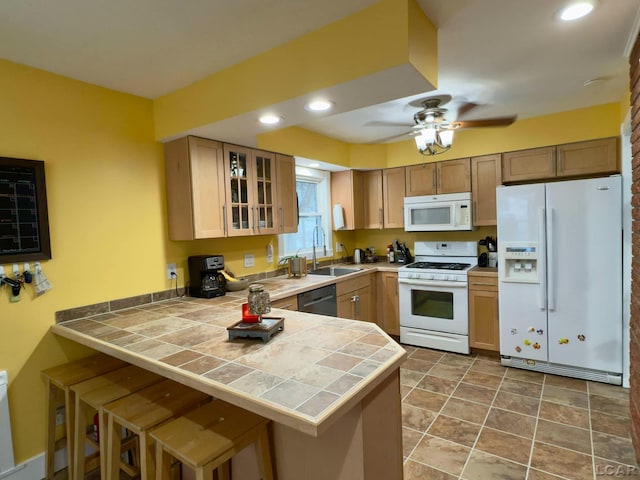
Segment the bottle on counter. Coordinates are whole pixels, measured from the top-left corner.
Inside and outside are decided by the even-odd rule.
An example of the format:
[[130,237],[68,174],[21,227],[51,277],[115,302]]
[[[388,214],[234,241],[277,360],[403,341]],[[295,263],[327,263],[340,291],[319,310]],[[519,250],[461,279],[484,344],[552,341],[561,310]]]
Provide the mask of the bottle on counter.
[[387,252],[388,262],[391,263],[395,263],[395,254],[394,249],[392,244],[389,244],[387,247]]

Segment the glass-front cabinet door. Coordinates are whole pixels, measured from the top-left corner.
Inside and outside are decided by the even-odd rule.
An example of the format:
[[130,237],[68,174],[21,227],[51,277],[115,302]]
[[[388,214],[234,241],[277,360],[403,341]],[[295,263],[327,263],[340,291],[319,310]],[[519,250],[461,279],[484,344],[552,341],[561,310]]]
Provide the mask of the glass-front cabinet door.
[[229,144],[224,144],[226,193],[226,220],[228,236],[237,236],[276,233],[277,222],[274,214],[275,208],[275,154]]
[[277,225],[275,217],[275,188],[276,190],[275,177],[276,170],[275,163],[275,154],[269,152],[253,151],[253,155],[255,163],[255,183],[256,189],[255,208],[254,212],[255,217],[254,224],[258,234],[276,233],[277,229]]

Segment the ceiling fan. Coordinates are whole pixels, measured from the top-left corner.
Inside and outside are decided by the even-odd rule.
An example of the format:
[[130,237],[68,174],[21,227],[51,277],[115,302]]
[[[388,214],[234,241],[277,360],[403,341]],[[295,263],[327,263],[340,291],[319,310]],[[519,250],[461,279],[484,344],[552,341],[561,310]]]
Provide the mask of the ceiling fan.
[[409,133],[414,136],[418,150],[424,155],[435,155],[448,150],[452,144],[454,131],[463,129],[483,127],[495,127],[511,125],[516,119],[516,115],[485,119],[473,120],[461,120],[467,113],[479,105],[471,102],[464,103],[460,106],[457,113],[457,121],[446,121],[445,116],[448,110],[442,106],[450,100],[450,96],[445,97],[432,97],[421,100],[422,109],[414,114],[414,125]]
[[424,155],[435,155],[448,150],[452,144],[454,132],[458,130],[483,127],[497,127],[511,125],[516,119],[516,115],[474,120],[462,120],[464,116],[479,105],[472,102],[463,103],[458,109],[455,121],[449,121],[445,117],[449,109],[442,107],[452,99],[447,95],[441,95],[410,102],[410,106],[422,107],[422,109],[414,114],[413,119],[415,124],[404,135],[408,134],[414,137],[419,151]]

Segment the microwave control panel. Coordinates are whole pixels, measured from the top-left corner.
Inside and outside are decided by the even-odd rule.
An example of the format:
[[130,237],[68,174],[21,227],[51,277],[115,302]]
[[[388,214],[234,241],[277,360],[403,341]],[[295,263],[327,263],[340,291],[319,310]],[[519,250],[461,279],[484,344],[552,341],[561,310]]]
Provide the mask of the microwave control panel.
[[501,263],[500,274],[500,280],[504,282],[529,283],[539,283],[539,248],[537,243],[526,243],[509,243],[501,245],[500,259]]

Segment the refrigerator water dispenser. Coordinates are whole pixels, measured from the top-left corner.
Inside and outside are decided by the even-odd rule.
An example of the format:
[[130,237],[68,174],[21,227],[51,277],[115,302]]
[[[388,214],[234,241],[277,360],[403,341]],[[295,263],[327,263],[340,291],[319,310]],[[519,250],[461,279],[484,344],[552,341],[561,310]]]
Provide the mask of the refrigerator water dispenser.
[[499,269],[501,280],[505,282],[528,283],[539,283],[538,253],[539,253],[538,245],[533,243],[520,243],[516,244],[502,244],[500,257],[503,267]]

